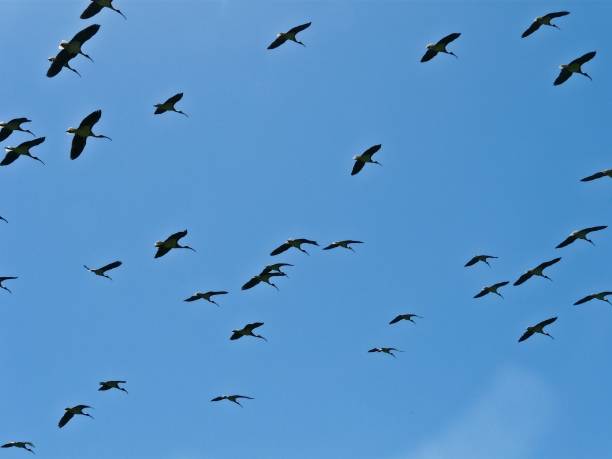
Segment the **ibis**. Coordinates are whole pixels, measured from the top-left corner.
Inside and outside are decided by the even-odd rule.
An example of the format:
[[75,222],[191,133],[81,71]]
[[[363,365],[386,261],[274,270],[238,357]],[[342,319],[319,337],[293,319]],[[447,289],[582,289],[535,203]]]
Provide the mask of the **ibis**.
[[375,164],[381,166],[381,163],[372,159],[373,155],[379,151],[383,145],[377,144],[365,150],[362,154],[353,156],[354,164],[351,172],[351,176],[358,174],[362,170],[366,163]]
[[0,142],[5,140],[15,131],[26,132],[35,137],[34,133],[31,131],[22,127],[22,124],[31,122],[31,120],[25,117],[13,119],[7,122],[0,122]]
[[367,351],[370,353],[382,353],[387,354],[395,358],[396,358],[396,355],[392,353],[395,352],[404,352],[400,350],[392,347],[377,347],[369,350]]
[[0,288],[5,290],[9,292],[10,293],[12,293],[12,291],[3,285],[4,282],[8,280],[11,280],[18,279],[18,277],[7,276],[3,276],[1,277],[0,278]]
[[481,291],[474,296],[474,298],[480,298],[492,293],[502,298],[503,298],[503,295],[498,292],[498,289],[509,284],[508,280],[502,282],[496,283],[492,285],[483,287]]
[[548,326],[557,320],[557,317],[553,317],[548,319],[544,320],[533,326],[528,327],[527,329],[519,339],[518,342],[525,341],[533,335],[537,333],[548,336],[553,339],[553,336],[548,333],[544,331],[544,327]]
[[220,401],[227,400],[236,404],[241,407],[243,406],[239,403],[238,399],[243,399],[254,400],[254,398],[248,396],[238,395],[221,395],[223,396],[218,396],[212,399],[211,398],[211,402],[216,402]]
[[60,73],[63,68],[66,68],[81,77],[81,74],[77,70],[70,66],[70,62],[76,55],[69,52],[66,48],[62,48],[56,56],[47,58],[51,63],[46,75],[50,78],[54,77]]
[[292,28],[289,31],[285,32],[278,33],[276,39],[269,45],[267,49],[269,50],[277,48],[283,44],[288,41],[292,41],[303,46],[306,46],[302,42],[297,40],[297,34],[311,26],[311,22],[309,22]]
[[183,246],[179,244],[179,240],[186,236],[188,233],[187,229],[173,234],[163,241],[158,241],[154,244],[157,249],[154,258],[159,258],[163,256],[173,249],[187,249],[195,252],[195,249],[189,246]]
[[553,83],[555,86],[560,85],[566,81],[575,73],[580,74],[592,80],[591,76],[585,72],[582,71],[582,65],[588,62],[595,57],[596,53],[594,50],[572,61],[568,64],[562,64],[560,67],[560,72],[558,76]]
[[594,243],[591,239],[587,238],[590,233],[603,230],[607,228],[607,226],[596,226],[574,231],[564,240],[556,246],[557,249],[565,247],[580,239],[584,240],[594,245]]
[[125,15],[118,9],[113,6],[113,0],[91,0],[91,2],[83,12],[80,17],[82,19],[88,19],[94,16],[100,12],[104,8],[108,8],[114,11],[119,14],[125,19],[127,19]]
[[341,240],[343,241],[338,241],[334,242],[323,248],[323,250],[329,250],[334,249],[340,247],[347,249],[354,252],[354,249],[349,245],[352,244],[360,244],[364,243],[362,241],[352,240]]
[[0,163],[0,166],[6,166],[12,163],[21,156],[26,156],[39,162],[44,165],[44,162],[39,158],[31,154],[30,149],[41,144],[45,141],[45,137],[41,137],[32,140],[24,142],[20,144],[16,147],[5,147],[6,154],[4,158]]
[[301,247],[303,244],[307,244],[316,246],[320,245],[316,241],[303,238],[298,239],[289,239],[271,252],[270,255],[275,256],[280,254],[290,249],[290,248],[294,248],[308,255],[307,251]]
[[605,177],[612,178],[612,169],[606,169],[595,173],[580,180],[582,182],[588,182],[599,179]]
[[588,295],[580,299],[573,304],[576,305],[581,305],[585,303],[595,299],[612,305],[612,303],[607,298],[607,296],[612,295],[612,291],[604,291],[602,292],[596,293]]
[[266,338],[253,332],[256,329],[264,325],[264,322],[256,322],[254,323],[250,323],[246,325],[242,328],[237,330],[232,330],[232,335],[230,336],[230,340],[237,340],[245,336],[249,336],[261,339],[267,342]]
[[107,381],[103,381],[99,383],[99,386],[98,391],[107,391],[113,389],[125,392],[127,395],[128,391],[124,388],[119,385],[122,384],[126,384],[126,381],[120,380],[111,380]]
[[470,267],[480,262],[487,264],[490,268],[490,265],[488,261],[490,259],[495,259],[499,258],[497,256],[487,255],[477,255],[473,257],[463,266],[466,267]]
[[415,318],[423,318],[423,317],[416,314],[410,313],[405,313],[407,314],[402,314],[398,315],[389,322],[390,326],[404,320],[414,323],[415,324],[417,323],[412,319]]
[[102,114],[102,110],[96,110],[84,118],[81,122],[78,128],[69,127],[66,132],[74,136],[72,142],[70,154],[70,159],[73,160],[78,158],[85,148],[88,137],[101,138],[109,140],[113,140],[109,137],[104,135],[94,133],[93,130],[94,125],[101,119]]
[[12,448],[12,447],[16,448],[23,449],[32,453],[35,454],[32,448],[36,447],[33,443],[26,441],[13,441],[2,445],[1,448]]
[[527,271],[523,274],[515,281],[513,285],[517,286],[522,284],[534,276],[537,276],[545,278],[549,280],[553,280],[542,272],[545,270],[545,269],[559,262],[561,259],[560,257],[547,261],[543,262],[534,268]]
[[82,46],[97,33],[101,26],[97,24],[94,24],[87,27],[80,31],[69,41],[62,40],[59,46],[61,50],[66,50],[74,57],[81,55],[93,62],[93,59],[87,54],[82,51]]
[[93,416],[83,411],[84,410],[93,407],[86,405],[75,405],[77,406],[65,408],[65,413],[61,418],[58,424],[58,428],[62,428],[76,415],[80,415],[89,417],[93,419]]
[[207,301],[218,306],[220,305],[212,299],[213,296],[224,295],[229,293],[226,291],[208,291],[206,292],[196,292],[196,293],[183,301],[187,302],[191,302],[202,299]]
[[277,285],[271,282],[270,279],[274,277],[280,277],[287,276],[284,272],[280,271],[273,271],[271,270],[267,271],[267,266],[261,273],[253,277],[241,287],[242,290],[246,290],[250,289],[263,282],[273,287],[277,290],[279,290]]
[[85,269],[99,276],[112,280],[112,278],[105,273],[122,265],[122,261],[115,261],[99,268],[89,268],[88,266],[84,265],[83,265]]
[[455,40],[460,37],[461,33],[451,33],[438,41],[437,43],[431,43],[426,46],[427,50],[421,59],[421,62],[425,62],[429,61],[435,57],[438,53],[442,53],[451,55],[457,58],[457,55],[452,52],[453,51],[448,51],[446,47]]
[[183,97],[183,93],[178,93],[173,96],[169,98],[164,102],[159,104],[155,104],[154,106],[156,109],[154,113],[156,115],[162,114],[169,111],[181,114],[188,118],[188,115],[184,112],[175,108],[175,104],[180,101]]
[[553,19],[569,15],[570,13],[566,11],[562,11],[558,12],[554,12],[535,18],[531,25],[522,33],[521,37],[525,38],[530,35],[537,31],[542,25],[553,27],[559,29],[559,27],[551,22]]

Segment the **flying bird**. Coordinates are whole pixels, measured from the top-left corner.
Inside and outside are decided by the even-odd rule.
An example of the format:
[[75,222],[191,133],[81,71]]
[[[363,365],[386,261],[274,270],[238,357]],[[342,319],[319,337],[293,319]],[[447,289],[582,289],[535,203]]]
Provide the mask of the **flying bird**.
[[557,317],[553,317],[548,319],[544,320],[533,326],[528,327],[524,334],[519,338],[518,342],[524,341],[533,335],[538,333],[554,338],[550,334],[544,331],[544,327],[551,324],[557,320]]
[[17,441],[13,441],[2,445],[1,448],[9,448],[13,447],[23,449],[32,453],[35,454],[32,448],[36,447],[33,443],[29,442]]
[[612,178],[612,169],[607,169],[595,173],[591,175],[580,180],[582,182],[587,182],[599,179],[605,177],[607,177]]
[[457,58],[456,54],[446,49],[449,44],[455,40],[460,37],[461,33],[451,33],[440,40],[436,43],[431,43],[426,46],[427,50],[421,59],[421,62],[425,62],[429,61],[435,57],[438,53],[442,53],[452,55]]
[[93,62],[93,59],[82,51],[82,46],[97,33],[101,26],[97,24],[93,24],[85,28],[79,32],[69,41],[62,40],[59,46],[61,50],[65,50],[69,53],[74,57],[81,55]]
[[607,296],[612,295],[612,291],[605,291],[601,292],[588,295],[575,302],[574,305],[580,305],[595,299],[600,301],[607,302],[607,303],[612,305],[612,303],[607,298]]
[[218,396],[212,399],[211,398],[211,402],[216,402],[224,400],[227,400],[236,404],[242,407],[242,406],[238,401],[238,399],[244,399],[253,400],[254,398],[246,396],[238,395],[225,395],[221,396]]
[[467,262],[464,266],[465,267],[470,267],[478,263],[478,262],[482,262],[486,264],[490,267],[490,265],[488,261],[490,259],[495,259],[499,258],[497,256],[485,255],[476,255]]
[[377,347],[369,350],[367,351],[370,353],[384,353],[396,358],[396,355],[392,353],[394,352],[404,352],[400,350],[395,348],[389,347]]
[[308,28],[312,24],[309,22],[292,28],[289,31],[285,32],[278,33],[276,39],[268,46],[268,50],[274,49],[282,45],[288,41],[292,41],[301,45],[306,46],[302,42],[297,40],[297,34],[302,31]]
[[253,277],[241,287],[242,290],[246,290],[250,289],[263,282],[279,290],[276,284],[273,283],[269,280],[274,277],[280,277],[287,276],[285,273],[279,270],[277,271],[271,271],[273,270],[266,271],[267,266],[261,273]]
[[71,160],[78,158],[84,150],[88,137],[101,138],[112,140],[110,137],[104,135],[94,134],[93,129],[94,125],[98,123],[102,115],[102,110],[96,110],[84,118],[81,122],[78,128],[69,127],[66,132],[74,135],[71,148],[70,156]]
[[291,248],[295,248],[300,251],[308,255],[307,251],[301,248],[301,245],[308,244],[318,246],[319,244],[315,241],[302,238],[300,239],[289,239],[271,252],[270,255],[275,256],[280,254],[286,251]]
[[107,275],[106,274],[107,271],[114,269],[122,265],[122,261],[115,261],[111,263],[96,269],[89,268],[88,266],[84,265],[83,264],[84,268],[98,276],[104,277],[112,280],[112,278]]
[[483,287],[481,291],[473,297],[476,298],[480,298],[486,296],[486,295],[491,293],[497,295],[502,298],[503,298],[503,294],[502,296],[498,291],[498,289],[509,284],[508,280],[503,282],[500,282],[492,285]]
[[354,252],[354,249],[349,245],[352,244],[360,244],[364,243],[362,241],[352,240],[341,240],[343,241],[338,241],[334,242],[323,248],[323,250],[329,250],[334,249],[340,247],[350,250]]
[[202,299],[207,301],[218,306],[220,305],[212,299],[213,296],[229,294],[227,291],[208,291],[206,292],[196,292],[196,293],[183,301],[187,302],[191,302]]
[[547,276],[543,274],[543,270],[559,262],[562,259],[559,257],[542,263],[534,268],[527,271],[522,275],[520,276],[518,280],[514,282],[513,286],[517,286],[522,284],[532,277],[537,276],[545,278],[549,280],[553,280]]
[[186,249],[194,251],[196,250],[189,246],[182,246],[179,244],[179,240],[186,236],[188,233],[187,229],[173,234],[164,241],[157,241],[155,244],[157,251],[154,258],[158,258],[163,256],[173,249]]
[[91,2],[88,6],[83,12],[80,17],[82,19],[88,19],[94,16],[100,12],[105,7],[110,9],[116,12],[121,15],[125,19],[127,19],[125,15],[118,9],[112,5],[113,0],[91,0]]
[[178,113],[188,117],[188,115],[184,112],[175,108],[175,104],[180,101],[183,97],[183,93],[178,93],[173,96],[169,98],[164,102],[160,104],[155,104],[154,106],[156,109],[154,113],[156,115],[162,114],[169,111]]
[[0,163],[0,166],[6,166],[12,163],[21,156],[26,156],[39,162],[44,165],[44,162],[37,157],[32,155],[30,152],[30,149],[41,144],[45,141],[45,137],[41,137],[32,140],[24,142],[20,144],[16,147],[5,147],[6,154],[4,158]]
[[592,80],[592,78],[586,73],[582,71],[582,65],[588,62],[595,57],[596,53],[594,50],[572,61],[568,64],[562,64],[560,67],[561,70],[558,76],[553,83],[555,86],[560,85],[566,81],[575,73],[583,75]]
[[554,12],[535,18],[531,25],[522,33],[521,37],[525,38],[533,33],[539,29],[543,25],[553,27],[559,29],[557,25],[552,23],[551,21],[556,18],[565,16],[571,14],[566,11],[561,11],[559,12]]
[[[409,321],[416,324],[416,322],[412,319],[415,318],[423,318],[423,317],[416,314],[408,313],[406,314],[402,314],[398,315],[393,319],[389,322],[390,325],[395,324],[403,320]],[[369,351],[372,352],[376,352],[374,351]]]
[[2,285],[4,281],[18,279],[18,277],[5,276],[1,276],[3,277],[0,277],[0,288],[5,290],[9,292],[10,293],[12,293],[12,291],[3,285]]
[[232,334],[229,340],[237,340],[245,336],[249,336],[261,339],[267,341],[266,337],[253,333],[253,330],[265,324],[261,322],[256,322],[254,323],[250,323],[246,325],[241,329],[236,330],[232,330]]
[[65,412],[58,424],[58,428],[62,428],[76,415],[81,415],[89,417],[93,419],[94,417],[82,410],[93,407],[86,405],[75,405],[77,406],[65,408]]
[[356,155],[352,158],[355,162],[351,172],[352,177],[357,174],[362,170],[366,163],[381,165],[378,161],[374,161],[371,157],[380,150],[382,146],[380,143],[369,148],[360,155]]
[[27,132],[28,133],[35,137],[34,133],[32,131],[22,128],[22,124],[31,122],[31,120],[25,117],[13,119],[7,122],[0,122],[0,142],[5,140],[15,131]]
[[577,240],[580,239],[584,240],[594,245],[593,241],[588,238],[588,235],[592,232],[600,231],[606,229],[608,226],[596,226],[574,231],[564,240],[560,244],[555,247],[558,248],[562,248],[567,246],[571,244]]
[[46,75],[50,78],[54,77],[60,73],[63,68],[66,68],[81,77],[81,74],[77,70],[70,66],[69,62],[73,59],[76,55],[67,50],[67,49],[62,48],[56,56],[47,58],[51,63]]
[[107,381],[103,381],[99,383],[100,387],[99,386],[98,391],[107,391],[113,389],[119,390],[125,392],[127,395],[128,391],[124,388],[119,386],[121,385],[119,384],[125,384],[126,382],[127,381],[117,380],[111,380]]

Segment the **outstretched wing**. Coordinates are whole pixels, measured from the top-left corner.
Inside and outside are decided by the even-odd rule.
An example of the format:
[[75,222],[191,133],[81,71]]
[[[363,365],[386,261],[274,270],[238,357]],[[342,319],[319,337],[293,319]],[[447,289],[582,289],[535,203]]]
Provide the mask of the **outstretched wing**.
[[68,411],[66,411],[60,420],[58,424],[58,427],[61,428],[63,427],[73,418],[74,414]]
[[275,249],[270,253],[271,256],[275,256],[280,254],[288,250],[291,246],[289,243],[285,242]]
[[371,159],[374,154],[378,152],[381,148],[382,146],[380,143],[369,148],[365,151],[363,152],[361,156],[367,158],[367,159]]
[[530,337],[535,333],[535,330],[532,328],[528,328],[519,339],[518,342],[520,342],[524,341]]
[[492,288],[497,289],[504,286],[508,285],[509,283],[508,281],[504,281],[495,284],[491,286]]
[[181,238],[185,237],[188,233],[187,229],[179,232],[173,234],[166,239],[166,242],[174,241],[178,242]]
[[286,33],[292,35],[293,35],[298,33],[310,27],[311,23],[312,22],[309,22],[292,28]]
[[465,267],[469,267],[474,265],[480,260],[479,256],[475,256],[469,260],[464,266]]
[[[582,182],[586,182],[598,179],[603,177],[607,175],[602,171],[601,171],[589,176],[582,179],[581,180]],[[0,140],[3,140],[1,139],[2,133],[2,131],[0,131]]]
[[420,62],[427,62],[434,58],[438,53],[438,52],[432,49],[428,49],[422,57]]
[[574,60],[569,64],[570,66],[574,65],[578,65],[581,66],[595,57],[596,53],[597,52],[594,51],[587,53],[580,57]]
[[186,302],[192,302],[200,299],[200,296],[196,294],[195,294],[184,300]]
[[513,286],[517,286],[522,284],[532,277],[533,275],[532,271],[527,271],[527,272],[520,276],[518,280],[514,282]]
[[534,21],[529,27],[529,28],[525,30],[521,36],[523,38],[525,38],[530,35],[536,31],[541,27],[541,23],[538,21]]
[[94,24],[87,27],[79,32],[72,38],[71,42],[77,42],[81,44],[85,43],[87,41],[93,37],[98,31],[101,26],[97,24]]
[[479,293],[474,296],[474,298],[479,298],[483,297],[489,293],[489,291],[485,286]]
[[586,228],[581,231],[587,234],[593,232],[600,231],[605,229],[608,227],[605,225],[600,225],[602,226],[598,226]]
[[63,67],[75,56],[66,49],[62,49],[55,57],[51,63],[47,73],[47,77],[51,78],[59,74]]
[[451,33],[440,40],[437,44],[446,46],[453,41],[460,37],[461,33]]
[[214,402],[225,400],[227,398],[224,396],[218,396],[214,398],[209,401]]
[[122,265],[122,262],[120,261],[117,261],[110,263],[98,269],[103,273],[105,272],[116,268]]
[[12,130],[6,127],[2,127],[4,128],[0,129],[0,142],[5,140],[9,137],[12,132]]
[[252,288],[257,285],[261,282],[259,278],[255,276],[255,277],[252,278],[242,286],[241,290],[247,290]]
[[574,305],[580,305],[592,300],[594,297],[594,295],[587,295],[574,303]]
[[82,121],[79,126],[80,128],[85,127],[93,127],[100,119],[102,115],[102,111],[100,110],[96,110],[90,114],[85,117]]
[[84,10],[80,17],[82,19],[88,19],[94,16],[99,13],[102,9],[103,7],[97,3],[93,1],[92,1],[88,7]]
[[5,166],[9,165],[15,161],[19,156],[19,154],[13,151],[8,151],[10,152],[7,152],[4,158],[0,164],[0,166]]
[[73,160],[78,158],[84,150],[87,141],[87,137],[82,137],[78,135],[74,135],[72,141],[70,155],[70,159]]
[[171,249],[164,246],[161,246],[157,248],[157,251],[154,257],[155,258],[159,258],[163,256],[168,253]]
[[273,42],[269,45],[267,49],[269,50],[277,48],[283,44],[287,41],[287,38],[285,34],[279,34]]
[[563,248],[569,245],[574,242],[577,238],[577,236],[572,234],[572,235],[569,236],[559,244],[555,247],[558,248]]
[[28,149],[32,148],[43,143],[45,141],[45,137],[41,137],[32,140],[21,143],[18,147],[22,147]]
[[357,160],[356,160],[351,172],[352,177],[353,176],[359,173],[363,168],[365,166],[365,162]]
[[544,328],[544,327],[553,323],[557,320],[557,317],[554,317],[547,319],[540,322],[535,326],[538,328]]
[[332,243],[323,248],[323,250],[328,250],[333,249],[339,247],[339,244],[337,243]]
[[183,98],[183,93],[178,93],[167,99],[164,105],[168,104],[173,105],[175,104]]
[[545,269],[557,263],[562,259],[560,257],[549,261],[544,262],[539,265],[538,265],[537,269]]
[[397,316],[388,323],[390,324],[395,324],[399,322],[404,319],[404,315],[399,315]]
[[569,79],[572,75],[572,73],[567,70],[564,68],[563,70],[562,68],[558,76],[555,80],[553,84],[556,86],[556,85],[560,85]]
[[251,332],[257,328],[265,324],[261,322],[254,322],[256,323],[251,323],[246,325],[243,329],[247,332]]
[[558,12],[555,12],[549,13],[544,16],[546,18],[552,19],[565,16],[570,14],[570,12],[566,11],[562,11]]

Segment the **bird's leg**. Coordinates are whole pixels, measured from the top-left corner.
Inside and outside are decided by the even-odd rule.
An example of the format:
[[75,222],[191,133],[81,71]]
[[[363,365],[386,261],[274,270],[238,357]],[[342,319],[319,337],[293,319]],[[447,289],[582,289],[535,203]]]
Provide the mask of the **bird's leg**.
[[189,118],[189,115],[186,113],[180,110],[175,110],[175,112],[180,114],[184,115],[184,116]]
[[275,284],[269,281],[266,281],[267,284],[273,287],[278,291],[279,289]]
[[608,303],[608,304],[612,305],[612,303],[607,299],[602,300]]
[[376,161],[372,161],[373,164],[378,164],[376,165],[382,166],[382,164],[380,162]]
[[351,246],[347,246],[346,248],[354,253],[355,253],[355,251]]
[[218,307],[220,307],[220,305],[216,302],[213,300],[208,300],[213,304],[214,304]]
[[92,132],[92,136],[96,138],[102,138],[113,141],[112,140],[110,137],[104,135],[100,135],[94,134]]
[[25,129],[18,129],[22,132],[26,132],[33,136],[34,138],[35,136],[35,135],[32,131]]
[[594,246],[595,245],[593,241],[585,237],[585,240]]
[[4,222],[8,223],[8,220],[7,220],[3,217],[0,216],[0,220],[4,221]]
[[297,42],[296,43],[301,45],[305,47],[306,45],[300,41],[298,41],[297,39],[293,41]]
[[590,75],[588,73],[584,72],[578,72],[582,75],[586,77],[590,80],[592,81],[592,79]]
[[109,276],[105,274],[102,274],[102,277],[104,277],[110,280],[111,280],[113,279]]
[[68,63],[66,63],[65,67],[67,68],[78,75],[80,77],[82,77],[82,75],[75,69],[71,67],[70,67]]
[[177,248],[188,249],[192,251],[196,252],[196,250],[189,246],[180,246]]
[[233,402],[242,408],[244,407],[236,400],[230,400]]
[[81,51],[79,54],[80,54],[89,60],[93,63],[94,63],[93,59],[87,54],[85,54],[85,53]]
[[459,58],[458,57],[455,53],[450,51],[446,51],[446,53],[455,57],[455,58]]
[[126,392],[124,393],[128,394],[128,391],[124,388],[119,387],[118,389],[121,391]]
[[83,266],[84,268],[89,271],[92,271],[88,266],[84,265]]
[[542,334],[547,336],[551,338],[552,339],[554,339],[554,337],[548,333],[544,332],[541,332]]
[[561,28],[555,24],[551,24],[553,23],[550,24],[548,25],[559,30],[561,30]]
[[254,334],[253,336],[257,338],[262,339],[267,342],[268,340],[264,337],[262,335],[258,335]]
[[496,291],[492,292],[497,295],[503,299],[504,298],[503,295]]
[[90,419],[94,419],[94,417],[90,414],[86,413],[82,413],[83,415],[92,418]]
[[44,165],[46,164],[39,158],[31,155],[27,155],[29,156],[33,159],[43,164]]
[[388,352],[387,353],[387,354],[395,358],[397,357],[390,351]]
[[6,287],[1,285],[0,284],[0,288],[1,288],[9,292],[10,293],[12,293],[12,291]]
[[549,277],[543,274],[540,276],[552,282],[552,279]]
[[483,260],[485,264],[491,268],[491,266],[489,262],[485,259],[486,260]]
[[113,7],[111,7],[111,9],[119,14],[126,20],[127,20],[127,18],[120,10]]
[[309,254],[306,250],[301,248],[302,247],[297,247],[298,250],[306,254],[306,255],[310,255]]

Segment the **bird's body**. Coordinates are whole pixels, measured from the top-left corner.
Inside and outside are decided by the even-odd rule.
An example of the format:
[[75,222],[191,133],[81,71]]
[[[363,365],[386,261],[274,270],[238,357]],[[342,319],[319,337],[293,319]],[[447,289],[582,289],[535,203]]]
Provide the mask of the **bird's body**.
[[557,320],[557,316],[549,319],[544,320],[533,326],[528,327],[524,334],[520,337],[518,341],[520,342],[524,341],[533,335],[537,333],[545,335],[553,338],[550,334],[544,331],[544,327],[551,324]]
[[596,53],[594,50],[572,61],[568,64],[562,64],[560,67],[561,70],[558,76],[555,80],[553,84],[556,86],[561,84],[568,80],[574,73],[580,74],[586,77],[591,80],[593,79],[586,73],[582,71],[582,65],[583,65],[595,57]]
[[188,230],[184,230],[173,234],[163,241],[157,241],[155,244],[157,251],[154,258],[158,258],[163,256],[171,250],[174,249],[186,249],[194,251],[196,250],[189,246],[182,246],[179,244],[179,240],[184,237],[188,234]]
[[180,101],[183,97],[183,93],[179,93],[169,98],[164,102],[160,104],[155,104],[154,106],[156,109],[154,113],[156,115],[162,114],[169,111],[181,114],[187,117],[189,116],[184,112],[175,108],[175,104]]
[[297,34],[302,31],[308,28],[312,24],[310,22],[291,28],[289,31],[285,32],[278,33],[274,41],[269,45],[267,49],[269,50],[277,48],[283,44],[288,41],[292,41],[303,46],[306,46],[302,42],[297,40]]
[[278,290],[277,286],[269,280],[274,277],[280,277],[287,276],[285,273],[279,270],[277,271],[266,271],[267,268],[264,268],[264,271],[257,275],[253,277],[241,287],[242,290],[246,290],[250,289],[263,282],[273,287]]
[[228,293],[227,291],[208,291],[206,292],[196,292],[196,293],[183,301],[188,302],[192,302],[198,300],[205,300],[215,305],[220,306],[211,297],[219,295],[224,295]]
[[32,443],[27,441],[13,441],[2,445],[1,448],[12,448],[12,447],[16,448],[23,449],[32,453],[34,453],[33,448],[36,446]]
[[60,50],[65,50],[74,57],[81,55],[93,62],[93,59],[82,51],[82,47],[84,43],[93,37],[97,33],[101,26],[97,24],[94,24],[87,27],[79,32],[69,41],[62,41],[59,46]]
[[542,277],[551,280],[550,278],[543,273],[544,269],[545,269],[559,262],[561,259],[560,257],[549,261],[544,262],[540,264],[534,268],[527,271],[516,280],[513,285],[517,286],[522,284],[532,277],[535,276]]
[[122,261],[116,261],[101,267],[93,269],[85,265],[83,265],[85,269],[99,276],[111,279],[106,273],[108,271],[116,268],[122,265]]
[[329,250],[334,249],[340,247],[351,251],[355,251],[354,250],[350,245],[351,244],[360,244],[364,243],[362,241],[352,240],[341,240],[343,241],[338,241],[334,242],[323,248],[323,250]]
[[218,396],[212,399],[211,398],[211,402],[216,402],[224,400],[227,400],[236,404],[242,407],[238,400],[243,399],[254,400],[254,398],[248,396],[238,395],[221,395],[223,396]]
[[85,147],[88,137],[101,138],[112,140],[108,136],[96,134],[93,131],[93,127],[100,119],[102,115],[102,110],[96,110],[83,119],[77,128],[72,127],[68,128],[66,132],[74,136],[72,142],[70,156],[71,160],[78,158],[83,151]]
[[546,15],[535,18],[531,25],[522,33],[522,38],[525,38],[533,33],[539,29],[543,25],[548,26],[559,29],[557,25],[552,23],[551,21],[556,18],[565,16],[571,14],[566,11],[560,11],[546,14]]
[[126,381],[120,380],[110,380],[108,381],[103,381],[99,383],[100,387],[99,386],[98,391],[107,391],[113,389],[122,391],[126,393],[127,395],[128,391],[124,388],[119,386],[124,383],[125,385]]
[[308,255],[308,252],[300,247],[304,244],[314,245],[316,246],[320,245],[316,241],[302,238],[300,239],[289,239],[271,252],[270,255],[275,256],[280,254],[290,249],[290,248],[294,248]]
[[18,277],[8,276],[0,276],[0,288],[5,290],[9,292],[10,293],[12,293],[10,289],[9,289],[3,285],[2,285],[4,281],[18,279]]
[[367,163],[381,165],[381,163],[372,159],[373,155],[379,151],[382,146],[380,143],[369,148],[360,155],[353,156],[354,164],[351,173],[352,176],[358,174],[363,168]]
[[599,179],[605,177],[612,178],[612,169],[606,169],[595,173],[580,180],[582,182],[587,182]]
[[43,164],[45,163],[37,157],[32,155],[30,152],[30,149],[36,146],[41,144],[45,141],[45,137],[41,137],[32,140],[24,142],[20,144],[16,147],[5,147],[6,154],[4,158],[0,163],[0,166],[6,166],[12,163],[21,156],[26,156],[39,162]]
[[415,318],[421,318],[423,317],[416,314],[410,313],[405,313],[407,314],[402,314],[398,315],[393,319],[389,322],[390,325],[395,324],[403,320],[411,322],[415,324],[417,323],[412,319]]
[[466,267],[470,267],[480,262],[487,264],[490,268],[490,265],[488,261],[490,259],[495,259],[499,258],[497,256],[485,255],[477,255],[473,257],[463,266]]
[[232,330],[232,335],[230,336],[230,340],[237,340],[245,336],[249,336],[261,339],[268,341],[265,337],[254,333],[253,330],[265,324],[262,322],[256,322],[254,323],[250,323],[244,326],[242,329]]
[[94,417],[82,410],[93,407],[86,405],[77,405],[75,406],[66,408],[64,414],[58,423],[58,427],[61,428],[65,426],[75,415],[80,415],[89,417],[93,419]]
[[600,292],[588,295],[575,302],[574,305],[580,305],[595,299],[612,305],[612,303],[607,298],[607,296],[612,295],[612,291],[602,291],[604,292]]
[[503,298],[503,294],[502,296],[498,291],[498,289],[509,284],[509,282],[508,281],[504,281],[492,285],[483,287],[481,291],[473,297],[476,298],[480,298],[486,296],[486,295],[491,293]]
[[82,19],[88,19],[94,16],[100,12],[104,8],[108,8],[116,12],[121,15],[125,19],[127,19],[125,15],[118,9],[113,6],[113,0],[91,0],[91,2],[88,6],[83,12],[80,17]]
[[23,117],[13,119],[7,122],[0,122],[0,142],[5,140],[15,131],[27,132],[28,133],[35,137],[34,133],[31,131],[22,127],[22,124],[32,122],[27,118]]
[[567,246],[571,244],[577,240],[580,239],[584,240],[594,245],[593,241],[588,238],[588,235],[592,232],[600,231],[606,229],[608,226],[596,226],[574,231],[564,240],[560,244],[555,247],[558,248],[562,248]]
[[395,358],[397,356],[392,352],[404,352],[400,350],[395,348],[389,347],[377,347],[369,350],[367,351],[370,353],[382,353],[387,354]]
[[429,61],[434,58],[437,54],[442,53],[451,55],[457,57],[453,52],[447,50],[447,46],[456,39],[460,37],[461,33],[451,33],[438,41],[437,43],[430,43],[426,46],[427,50],[421,59],[421,62],[425,62]]

